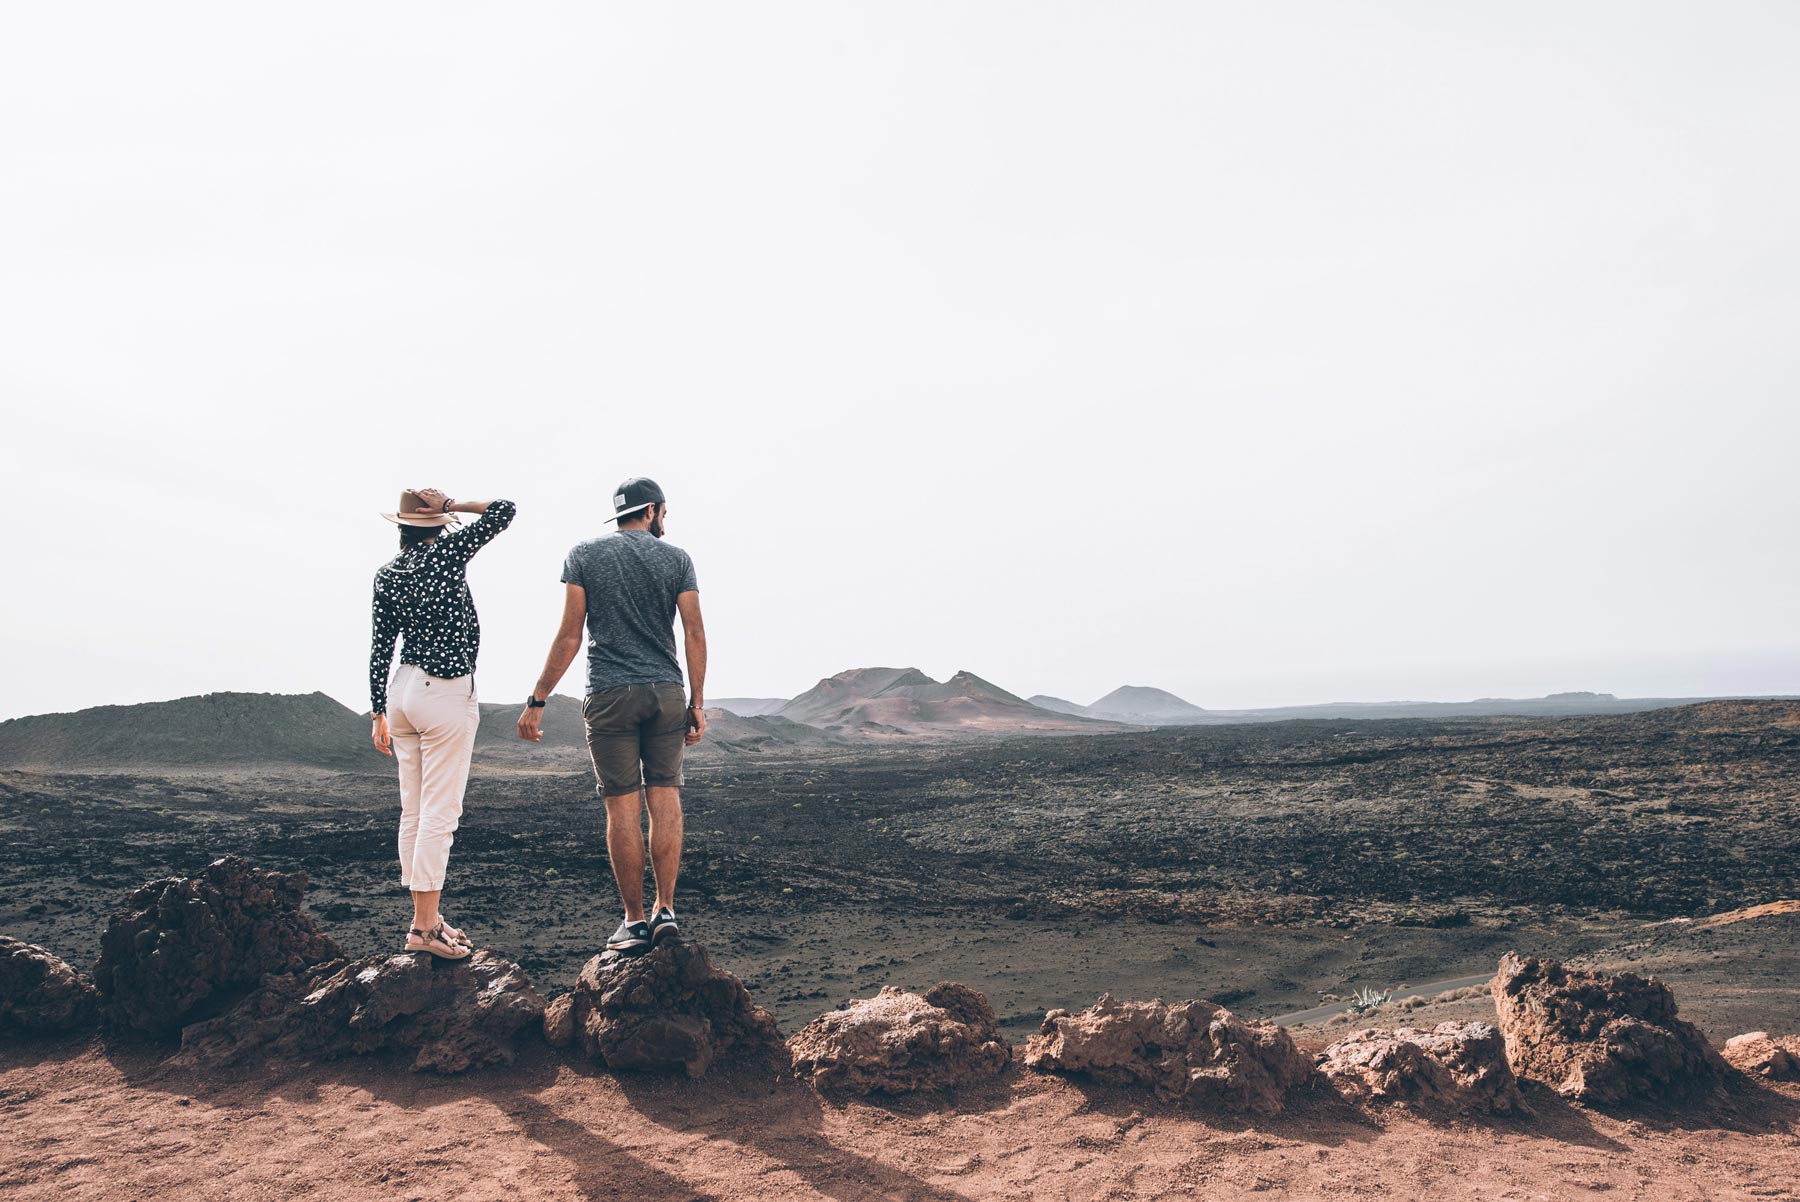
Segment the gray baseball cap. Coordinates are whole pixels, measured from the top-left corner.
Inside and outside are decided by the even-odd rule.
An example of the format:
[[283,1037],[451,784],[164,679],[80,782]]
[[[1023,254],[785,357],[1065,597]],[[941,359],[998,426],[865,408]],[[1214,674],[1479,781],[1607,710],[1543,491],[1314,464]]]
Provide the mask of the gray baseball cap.
[[639,477],[626,480],[616,489],[612,499],[616,513],[606,521],[617,521],[640,511],[654,504],[666,504],[666,498],[656,482],[648,478]]

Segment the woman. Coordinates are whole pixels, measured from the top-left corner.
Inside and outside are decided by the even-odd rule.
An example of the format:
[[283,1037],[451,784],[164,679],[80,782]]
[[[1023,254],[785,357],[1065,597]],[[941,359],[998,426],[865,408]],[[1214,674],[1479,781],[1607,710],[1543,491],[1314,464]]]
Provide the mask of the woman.
[[[511,523],[517,509],[511,501],[457,502],[434,488],[403,491],[397,513],[381,515],[400,526],[400,553],[375,573],[370,681],[374,747],[398,760],[402,807],[398,843],[402,885],[411,891],[414,914],[404,948],[455,961],[471,955],[472,942],[442,917],[439,904],[449,850],[460,819],[479,713],[474,678],[480,635],[478,619],[464,573],[472,555]],[[483,515],[467,527],[444,532],[457,521],[456,512]],[[388,679],[396,642],[404,634],[399,667]]]

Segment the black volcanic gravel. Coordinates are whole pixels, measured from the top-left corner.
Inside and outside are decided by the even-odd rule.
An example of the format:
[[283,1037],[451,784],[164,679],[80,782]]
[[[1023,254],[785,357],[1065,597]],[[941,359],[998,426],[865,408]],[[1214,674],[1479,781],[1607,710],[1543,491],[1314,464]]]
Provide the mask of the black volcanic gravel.
[[[1296,722],[835,752],[802,759],[726,759],[695,767],[686,794],[687,851],[680,886],[686,912],[731,917],[733,939],[756,941],[761,926],[802,909],[933,923],[970,911],[1036,923],[1124,913],[1142,921],[1449,927],[1522,915],[1696,916],[1800,893],[1800,705],[1734,702],[1602,718]],[[388,777],[238,773],[178,780],[0,772],[0,932],[48,946],[85,969],[107,916],[132,886],[234,853],[261,867],[307,869],[315,883],[307,904],[353,956],[395,941],[407,914],[392,862],[397,789]],[[603,812],[588,776],[487,773],[474,779],[452,859],[446,911],[551,981],[570,974],[616,920],[617,902],[603,850]]]

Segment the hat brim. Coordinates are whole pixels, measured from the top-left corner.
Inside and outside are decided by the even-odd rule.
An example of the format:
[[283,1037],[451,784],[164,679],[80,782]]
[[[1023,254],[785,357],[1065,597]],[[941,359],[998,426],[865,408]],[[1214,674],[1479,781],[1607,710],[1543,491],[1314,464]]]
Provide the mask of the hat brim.
[[379,515],[397,525],[420,527],[439,527],[452,524],[457,520],[453,514],[413,515],[403,515],[395,513],[383,513]]
[[648,508],[658,502],[648,502],[620,511],[604,521],[609,522],[615,522],[621,520],[625,517],[641,511]]

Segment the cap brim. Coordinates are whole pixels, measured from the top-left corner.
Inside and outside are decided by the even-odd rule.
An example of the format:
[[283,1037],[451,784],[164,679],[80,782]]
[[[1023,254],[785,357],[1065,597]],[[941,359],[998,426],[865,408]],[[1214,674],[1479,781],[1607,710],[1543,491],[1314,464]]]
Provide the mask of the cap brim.
[[454,515],[448,514],[425,515],[421,516],[402,515],[395,513],[381,513],[380,516],[398,525],[421,527],[429,527],[450,525],[456,521]]
[[604,521],[608,522],[615,522],[625,517],[648,508],[657,503],[655,502],[647,502],[640,505],[632,507],[628,509],[620,511]]

